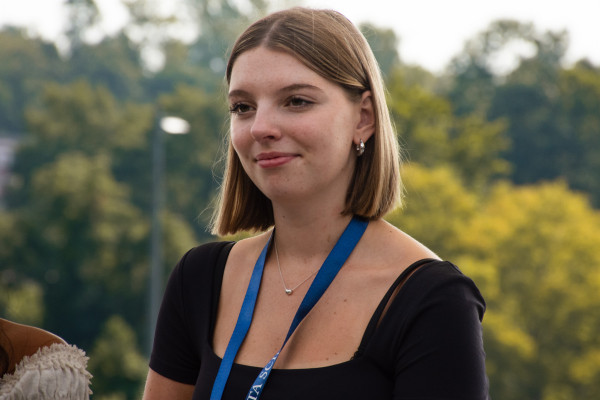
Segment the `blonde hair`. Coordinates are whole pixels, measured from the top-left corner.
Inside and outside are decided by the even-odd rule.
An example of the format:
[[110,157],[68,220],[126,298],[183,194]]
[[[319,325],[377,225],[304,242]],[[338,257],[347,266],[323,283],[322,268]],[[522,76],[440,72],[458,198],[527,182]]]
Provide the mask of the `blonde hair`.
[[[364,154],[357,159],[354,175],[347,192],[345,214],[353,214],[369,219],[378,219],[401,203],[401,190],[399,149],[387,106],[383,81],[377,62],[364,36],[346,17],[335,11],[297,7],[273,13],[255,22],[243,32],[234,44],[226,69],[226,79],[229,84],[234,63],[243,52],[262,46],[291,54],[313,71],[331,82],[339,84],[352,98],[359,99],[363,92],[371,91],[375,118],[374,133],[367,143]],[[242,230],[263,231],[275,224],[271,201],[256,187],[245,172],[233,147],[229,141],[226,167],[218,205],[213,216],[212,227],[213,234],[223,235],[232,234]]]

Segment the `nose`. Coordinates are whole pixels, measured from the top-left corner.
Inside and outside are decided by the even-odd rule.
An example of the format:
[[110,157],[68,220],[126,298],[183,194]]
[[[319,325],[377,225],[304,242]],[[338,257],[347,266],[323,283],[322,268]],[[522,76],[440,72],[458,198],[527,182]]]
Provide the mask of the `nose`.
[[275,140],[279,138],[281,134],[277,123],[276,114],[267,108],[258,108],[256,111],[250,132],[252,137],[258,142],[266,140]]

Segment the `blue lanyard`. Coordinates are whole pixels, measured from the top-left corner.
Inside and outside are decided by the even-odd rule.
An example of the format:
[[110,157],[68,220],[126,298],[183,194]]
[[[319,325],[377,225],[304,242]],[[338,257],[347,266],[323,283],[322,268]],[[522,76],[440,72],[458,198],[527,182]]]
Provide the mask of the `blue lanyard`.
[[[318,301],[329,286],[347,259],[350,255],[366,229],[368,222],[353,216],[351,221],[324,262],[308,290],[297,311],[281,348],[262,370],[251,387],[246,400],[257,400],[265,385],[274,364],[283,348],[299,324]],[[212,389],[211,400],[220,400],[222,396],[233,363],[239,349],[250,327],[263,272],[267,253],[272,237],[271,237],[263,249],[255,265],[236,325],[220,365],[219,370]]]

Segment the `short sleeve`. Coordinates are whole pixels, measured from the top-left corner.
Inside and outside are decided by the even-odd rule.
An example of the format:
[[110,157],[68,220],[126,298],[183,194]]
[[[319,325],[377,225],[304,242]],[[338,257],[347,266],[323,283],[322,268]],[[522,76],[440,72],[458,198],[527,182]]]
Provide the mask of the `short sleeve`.
[[220,289],[220,281],[215,279],[216,270],[221,271],[221,277],[228,252],[222,252],[229,242],[215,242],[196,247],[185,254],[172,271],[166,287],[158,317],[150,363],[150,368],[164,377],[186,384],[195,384],[201,364],[201,346],[209,339],[210,325],[215,309],[215,295]]
[[158,316],[152,352],[150,360],[150,368],[161,375],[181,383],[194,384],[195,382],[200,363],[195,351],[190,351],[194,346],[188,332],[183,296],[184,267],[188,252],[179,262],[173,270],[167,284]]
[[484,400],[488,399],[488,382],[485,370],[485,355],[483,344],[481,323],[486,304],[474,283],[454,266],[447,262],[427,266],[416,272],[401,291],[406,301],[402,301],[408,316],[402,323],[401,338],[396,342],[394,399],[437,399]]

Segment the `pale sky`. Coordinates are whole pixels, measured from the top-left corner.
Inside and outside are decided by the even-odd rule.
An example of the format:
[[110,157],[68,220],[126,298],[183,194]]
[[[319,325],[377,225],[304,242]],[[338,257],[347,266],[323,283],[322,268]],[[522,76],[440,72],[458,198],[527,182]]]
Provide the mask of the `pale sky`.
[[[380,27],[392,28],[400,38],[399,53],[404,62],[421,65],[433,72],[441,72],[452,57],[461,51],[465,42],[487,27],[491,21],[502,18],[515,19],[522,22],[532,22],[539,31],[566,29],[570,35],[570,43],[566,61],[571,62],[587,57],[596,65],[600,65],[600,0],[506,0],[498,1],[474,0],[304,0],[303,4],[318,8],[331,8],[340,11],[355,23],[371,22]],[[55,38],[66,17],[60,13],[60,6],[65,0],[0,0],[0,25],[8,23],[27,26],[30,30],[47,38]],[[125,21],[123,14],[118,11],[119,0],[97,0],[101,10],[111,14],[106,20],[105,31],[110,32]],[[273,5],[283,4],[283,0],[272,0]]]

